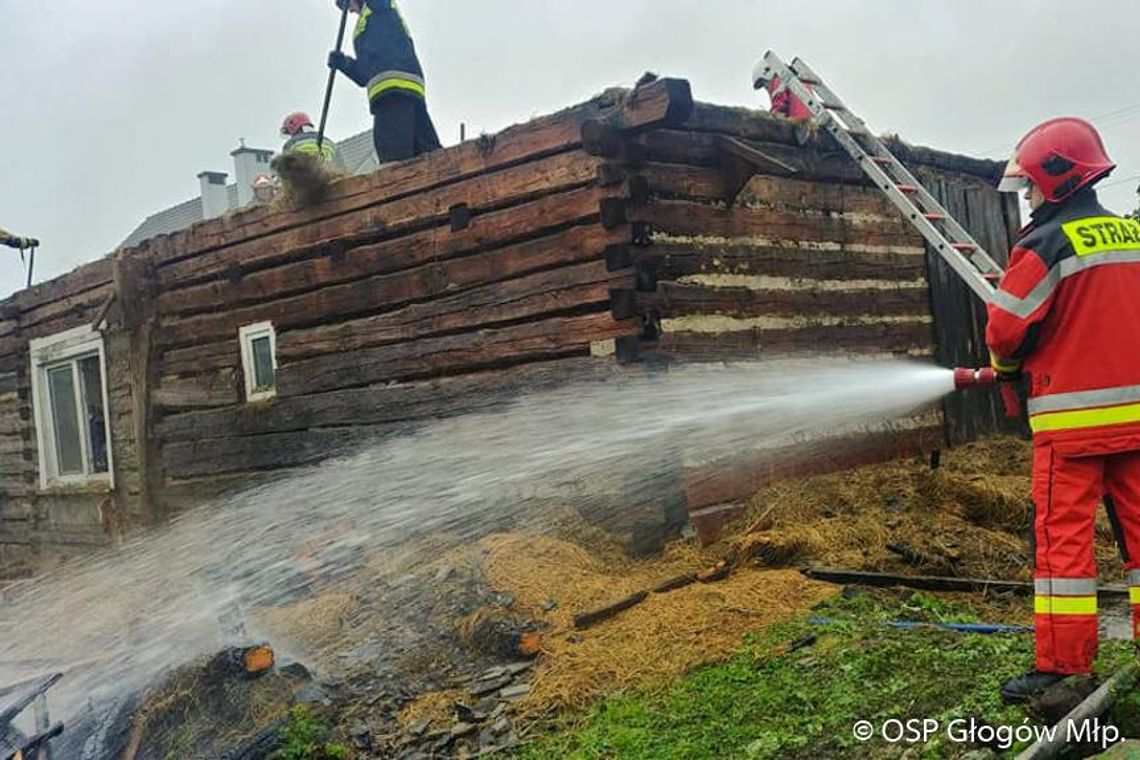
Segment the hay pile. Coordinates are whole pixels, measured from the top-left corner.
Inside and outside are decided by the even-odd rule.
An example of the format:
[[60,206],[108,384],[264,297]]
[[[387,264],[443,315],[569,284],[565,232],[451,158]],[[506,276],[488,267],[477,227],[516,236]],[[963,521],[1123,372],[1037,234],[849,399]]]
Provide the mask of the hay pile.
[[314,155],[294,152],[280,154],[272,160],[271,167],[282,183],[283,191],[275,201],[285,205],[294,204],[305,206],[315,205],[325,201],[328,197],[332,183],[342,175],[333,169],[324,161]]
[[[807,562],[849,569],[1026,580],[1032,577],[1032,559],[1029,554],[1030,474],[1031,446],[1013,437],[993,437],[944,453],[940,469],[934,470],[923,460],[901,460],[828,475],[783,482],[759,492],[748,502],[745,516],[723,539],[737,554],[764,566],[778,567]],[[1119,578],[1120,564],[1106,517],[1099,515],[1097,557],[1102,576],[1115,582]],[[899,548],[913,551],[909,559],[897,553]]]

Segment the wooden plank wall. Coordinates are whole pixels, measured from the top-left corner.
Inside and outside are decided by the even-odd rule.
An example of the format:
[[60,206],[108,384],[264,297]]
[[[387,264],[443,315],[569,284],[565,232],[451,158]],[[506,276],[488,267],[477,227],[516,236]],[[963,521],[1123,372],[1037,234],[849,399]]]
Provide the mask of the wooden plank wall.
[[[983,312],[966,288],[925,247],[924,241],[830,138],[759,113],[698,104],[683,128],[658,130],[630,140],[610,136],[587,147],[623,163],[627,180],[647,183],[650,202],[631,212],[638,244],[627,253],[637,272],[637,288],[630,296],[643,320],[643,333],[625,352],[651,361],[678,362],[741,360],[812,354],[903,355],[937,361],[945,366],[978,364]],[[991,175],[999,165],[893,143],[896,153],[915,167],[987,247],[1005,253],[1016,212],[993,188]],[[719,506],[749,495],[774,478],[820,470],[815,454],[789,458],[776,467],[758,457],[711,464],[678,463],[678,479],[691,516],[709,538],[732,511]],[[954,399],[902,421],[889,433],[847,442],[862,462],[940,448],[947,439],[959,442],[994,428],[997,422],[989,394],[974,394],[973,399]]]

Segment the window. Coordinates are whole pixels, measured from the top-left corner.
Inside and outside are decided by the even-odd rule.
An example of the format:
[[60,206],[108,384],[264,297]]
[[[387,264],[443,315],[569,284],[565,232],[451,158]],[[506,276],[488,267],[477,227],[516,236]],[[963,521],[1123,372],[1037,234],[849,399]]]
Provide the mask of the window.
[[240,328],[239,333],[247,401],[253,402],[272,398],[276,395],[275,378],[277,366],[275,351],[275,333],[271,322],[262,322]]
[[30,341],[33,396],[39,454],[41,488],[64,485],[113,484],[106,386],[105,358],[102,337],[88,325],[49,337]]

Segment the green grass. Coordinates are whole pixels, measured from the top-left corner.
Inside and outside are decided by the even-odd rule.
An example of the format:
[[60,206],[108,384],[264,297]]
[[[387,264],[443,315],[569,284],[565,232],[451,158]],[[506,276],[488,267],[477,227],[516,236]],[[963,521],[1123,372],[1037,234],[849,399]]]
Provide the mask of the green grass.
[[[944,726],[951,720],[974,717],[994,725],[1020,725],[1028,716],[1021,708],[1002,705],[997,692],[1002,681],[1033,666],[1032,635],[977,635],[926,629],[904,631],[879,625],[885,619],[974,622],[974,611],[922,593],[886,603],[865,593],[838,600],[816,613],[837,621],[821,628],[803,621],[777,626],[748,642],[729,662],[697,670],[682,680],[642,691],[616,695],[519,751],[520,760],[555,758],[638,758],[699,760],[703,758],[763,758],[898,757],[912,745],[891,745],[881,739],[862,744],[851,736],[855,720],[869,720],[878,725],[887,719],[934,718]],[[942,730],[908,757],[954,757],[976,748],[950,742]],[[1098,670],[1106,674],[1132,654],[1128,645],[1106,644]],[[818,638],[814,645],[786,654],[787,644],[813,632]]]
[[325,743],[331,727],[313,715],[305,705],[297,705],[290,711],[289,720],[283,728],[281,734],[282,746],[273,756],[274,760],[345,760],[349,757],[348,748],[338,743]]

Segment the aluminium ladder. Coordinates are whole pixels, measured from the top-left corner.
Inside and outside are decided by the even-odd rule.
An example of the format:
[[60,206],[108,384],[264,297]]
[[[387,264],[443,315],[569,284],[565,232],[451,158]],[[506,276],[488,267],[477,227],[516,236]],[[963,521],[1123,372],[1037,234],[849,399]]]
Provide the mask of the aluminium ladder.
[[796,57],[788,66],[771,50],[763,58],[767,78],[777,77],[811,112],[816,123],[828,131],[857,163],[865,173],[923,236],[929,244],[963,279],[968,286],[986,303],[992,301],[996,282],[1003,274],[1002,270],[976,241],[916,179],[867,127],[863,120],[850,111],[806,63]]

